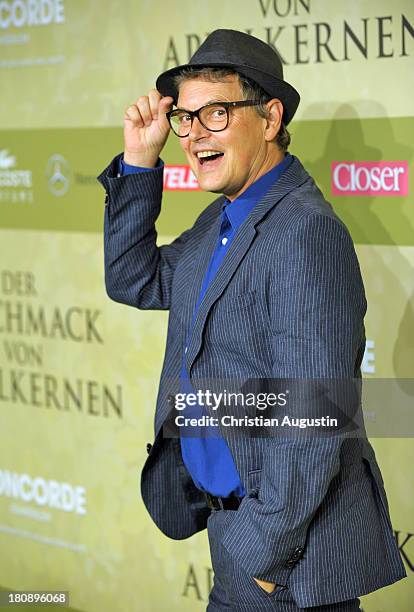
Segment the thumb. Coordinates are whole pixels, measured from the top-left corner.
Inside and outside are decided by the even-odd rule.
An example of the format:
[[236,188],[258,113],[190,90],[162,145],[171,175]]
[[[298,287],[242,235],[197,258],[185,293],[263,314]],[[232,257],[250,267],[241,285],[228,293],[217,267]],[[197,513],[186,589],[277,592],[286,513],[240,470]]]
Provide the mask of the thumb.
[[170,96],[164,96],[166,97],[162,97],[159,103],[159,111],[160,113],[165,114],[172,106],[174,102],[174,99]]
[[172,106],[174,102],[174,99],[170,96],[164,96],[164,98],[161,98],[160,102],[158,106],[158,117],[159,121],[164,124],[168,124],[167,118],[165,115],[166,112],[169,111]]
[[174,102],[173,98],[170,96],[166,96],[160,99],[158,110],[158,118],[159,126],[168,131],[169,131],[170,127],[169,123],[166,116],[166,112],[171,109]]

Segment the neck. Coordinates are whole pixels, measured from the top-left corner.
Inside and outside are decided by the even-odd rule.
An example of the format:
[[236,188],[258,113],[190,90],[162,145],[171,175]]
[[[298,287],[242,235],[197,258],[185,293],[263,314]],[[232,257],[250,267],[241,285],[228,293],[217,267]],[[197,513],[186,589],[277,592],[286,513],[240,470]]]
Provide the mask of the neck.
[[251,175],[241,190],[235,194],[224,194],[230,202],[234,200],[240,196],[245,191],[255,182],[277,165],[282,162],[285,157],[285,152],[280,150],[276,145],[270,154],[267,155],[263,162],[260,166],[257,172]]

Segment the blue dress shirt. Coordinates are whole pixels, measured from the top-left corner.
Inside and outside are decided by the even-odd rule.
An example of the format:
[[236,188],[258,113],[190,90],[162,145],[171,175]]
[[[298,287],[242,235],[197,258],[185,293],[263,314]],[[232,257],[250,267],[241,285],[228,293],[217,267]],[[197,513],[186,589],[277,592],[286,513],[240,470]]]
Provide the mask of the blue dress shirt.
[[[229,448],[225,440],[221,437],[218,427],[203,428],[203,434],[197,437],[197,428],[192,428],[191,435],[181,435],[181,451],[184,462],[197,488],[216,496],[227,497],[231,495],[244,496],[245,492]],[[186,344],[183,348],[180,381],[180,392],[185,393],[197,393],[191,384],[185,365],[185,353],[190,341],[196,316],[200,305],[210,284],[214,278],[239,228],[257,203],[277,180],[290,164],[292,160],[292,156],[288,152],[283,161],[257,180],[237,198],[231,202],[227,201],[223,207],[221,215],[221,228],[217,244],[204,277],[202,287],[196,305],[191,327],[187,335]],[[186,417],[198,417],[206,413],[203,406],[187,406],[182,413]],[[121,159],[119,171],[121,175],[152,170],[128,165]]]

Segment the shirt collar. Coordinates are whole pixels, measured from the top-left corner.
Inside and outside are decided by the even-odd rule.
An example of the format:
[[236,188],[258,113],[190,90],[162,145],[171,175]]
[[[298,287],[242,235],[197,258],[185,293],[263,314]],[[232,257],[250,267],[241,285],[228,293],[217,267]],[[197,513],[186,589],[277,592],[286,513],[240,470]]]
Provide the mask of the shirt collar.
[[292,157],[288,152],[282,161],[253,183],[237,198],[231,202],[227,200],[223,207],[223,220],[227,217],[234,231],[238,229],[247,217],[256,204],[265,194],[292,162]]

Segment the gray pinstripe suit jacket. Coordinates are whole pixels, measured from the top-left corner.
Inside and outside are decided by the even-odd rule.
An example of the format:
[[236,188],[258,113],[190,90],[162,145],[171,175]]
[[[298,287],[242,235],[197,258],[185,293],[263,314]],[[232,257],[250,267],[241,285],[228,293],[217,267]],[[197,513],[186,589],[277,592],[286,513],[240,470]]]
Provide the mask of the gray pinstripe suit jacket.
[[[350,235],[296,157],[291,165],[254,209],[239,230],[198,311],[187,357],[187,369],[192,380],[214,378],[329,378],[358,376],[365,345],[363,318],[367,307],[358,263]],[[322,605],[360,596],[403,578],[406,574],[393,534],[383,482],[373,449],[366,438],[296,438],[248,437],[233,435],[223,430],[247,493],[238,511],[231,513],[222,544],[237,563],[250,575],[279,584],[288,584],[299,607]],[[194,485],[182,461],[179,440],[163,438],[162,426],[170,410],[167,400],[171,380],[178,379],[184,341],[206,269],[218,237],[223,196],[217,199],[203,211],[192,228],[186,231],[171,244],[157,248],[155,223],[160,211],[162,192],[162,169],[117,178],[118,156],[98,178],[108,194],[105,212],[105,279],[108,295],[116,301],[142,309],[170,309],[168,335],[155,416],[155,440],[142,473],[141,486],[144,503],[157,526],[170,538],[183,539],[204,528],[209,512],[202,494]],[[293,553],[296,548],[305,549],[301,559]]]

